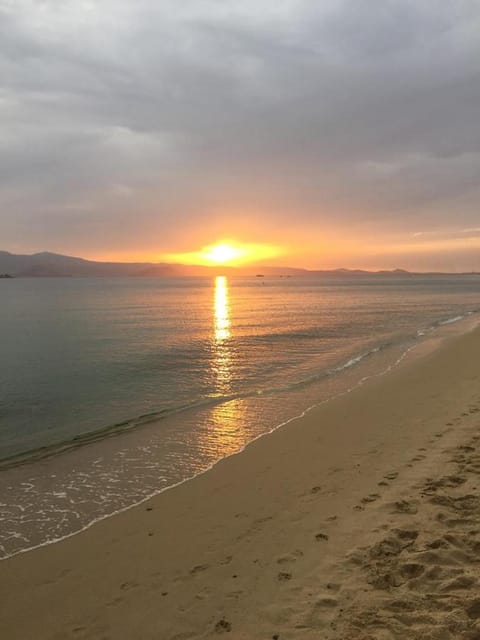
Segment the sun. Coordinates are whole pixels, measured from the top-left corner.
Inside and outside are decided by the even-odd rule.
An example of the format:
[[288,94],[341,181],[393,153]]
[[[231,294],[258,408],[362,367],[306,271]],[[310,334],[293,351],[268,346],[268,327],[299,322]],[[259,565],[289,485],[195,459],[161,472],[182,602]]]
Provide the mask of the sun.
[[220,264],[227,264],[242,258],[246,256],[247,250],[239,246],[235,246],[225,243],[221,243],[209,246],[204,249],[203,254],[204,258],[209,262]]
[[248,243],[227,239],[222,239],[213,244],[208,245],[203,247],[199,250],[185,253],[170,253],[162,255],[162,259],[168,261],[185,264],[209,266],[221,265],[234,267],[257,262],[274,258],[284,253],[283,249],[279,247],[271,245],[255,243]]

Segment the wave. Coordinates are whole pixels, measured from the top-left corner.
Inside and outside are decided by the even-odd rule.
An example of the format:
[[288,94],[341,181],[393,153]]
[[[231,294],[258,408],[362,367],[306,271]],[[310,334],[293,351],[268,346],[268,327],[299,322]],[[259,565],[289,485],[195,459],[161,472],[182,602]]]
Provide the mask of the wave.
[[417,336],[423,336],[440,327],[458,322],[470,316],[480,312],[480,309],[474,309],[468,311],[461,315],[457,315],[446,319],[437,321],[425,328],[419,329],[417,332]]
[[113,437],[150,423],[156,422],[178,412],[205,406],[218,404],[236,398],[237,396],[212,398],[212,397],[197,399],[191,402],[168,408],[164,408],[105,426],[95,430],[73,436],[65,440],[11,455],[0,460],[0,471],[11,467],[29,463],[64,453],[82,446],[94,443],[109,437]]

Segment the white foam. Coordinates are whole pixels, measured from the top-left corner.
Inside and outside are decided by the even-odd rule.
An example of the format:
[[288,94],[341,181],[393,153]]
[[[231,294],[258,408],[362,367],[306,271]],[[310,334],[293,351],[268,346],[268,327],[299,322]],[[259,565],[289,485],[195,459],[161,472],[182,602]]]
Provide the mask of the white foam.
[[446,320],[439,323],[440,326],[446,325],[450,324],[455,323],[463,319],[464,319],[465,316],[461,315],[460,316],[456,316],[452,318]]

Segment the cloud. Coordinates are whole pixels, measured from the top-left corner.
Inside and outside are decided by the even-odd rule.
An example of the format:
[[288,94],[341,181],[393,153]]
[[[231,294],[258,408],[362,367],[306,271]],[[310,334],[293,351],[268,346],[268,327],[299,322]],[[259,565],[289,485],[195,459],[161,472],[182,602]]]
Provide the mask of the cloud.
[[[134,243],[139,251],[192,250],[213,239],[204,234],[232,235],[252,228],[253,220],[262,236],[275,233],[302,238],[326,233],[407,236],[413,228],[474,228],[478,218],[480,143],[478,112],[480,104],[480,8],[467,0],[349,0],[265,2],[200,0],[149,2],[145,0],[63,1],[4,0],[0,6],[0,114],[3,125],[0,135],[0,238],[4,247],[46,248],[87,253],[124,252]],[[236,220],[224,218],[223,212],[234,211]],[[265,237],[246,238],[251,241],[266,241]]]

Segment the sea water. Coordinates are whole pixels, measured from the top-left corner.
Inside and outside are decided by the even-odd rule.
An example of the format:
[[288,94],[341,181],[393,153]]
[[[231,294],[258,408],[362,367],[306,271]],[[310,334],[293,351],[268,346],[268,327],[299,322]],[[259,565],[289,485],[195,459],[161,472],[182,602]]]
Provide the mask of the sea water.
[[392,366],[403,354],[439,329],[476,314],[480,308],[480,276],[283,277],[233,277],[157,279],[5,279],[0,286],[0,558],[60,539],[210,468],[218,460],[241,450],[247,443],[315,405]]

